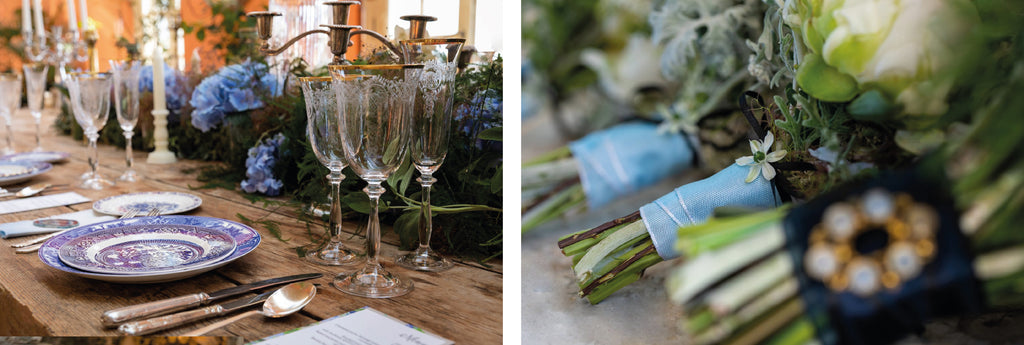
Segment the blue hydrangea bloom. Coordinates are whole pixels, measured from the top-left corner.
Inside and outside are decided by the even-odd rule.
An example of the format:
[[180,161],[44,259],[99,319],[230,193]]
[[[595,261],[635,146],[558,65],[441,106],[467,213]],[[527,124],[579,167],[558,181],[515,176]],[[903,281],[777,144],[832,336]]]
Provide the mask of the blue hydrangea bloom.
[[[179,115],[182,108],[187,101],[186,88],[186,80],[182,72],[165,64],[164,67],[165,83],[166,99],[168,111],[173,115]],[[153,66],[147,65],[140,70],[139,81],[139,88],[140,92],[153,92]]]
[[[474,138],[482,131],[497,126],[501,125],[503,97],[494,90],[485,90],[476,94],[469,104],[459,108],[456,114],[455,119],[458,126],[458,130],[467,136]],[[476,140],[476,147],[482,149],[490,149],[501,150],[501,143],[492,141]]]
[[274,178],[272,171],[276,162],[280,146],[284,142],[285,138],[281,132],[273,137],[266,139],[249,149],[246,161],[246,173],[247,179],[242,181],[240,185],[242,190],[248,193],[254,193],[258,192],[270,196],[276,196],[280,194],[283,186],[282,181]]
[[224,67],[215,74],[206,78],[197,86],[193,92],[190,104],[195,108],[192,114],[192,125],[203,132],[206,132],[222,123],[227,113],[240,112],[262,107],[264,104],[258,95],[264,93],[274,96],[279,96],[280,92],[276,78],[268,70],[265,64],[248,61],[242,63]]

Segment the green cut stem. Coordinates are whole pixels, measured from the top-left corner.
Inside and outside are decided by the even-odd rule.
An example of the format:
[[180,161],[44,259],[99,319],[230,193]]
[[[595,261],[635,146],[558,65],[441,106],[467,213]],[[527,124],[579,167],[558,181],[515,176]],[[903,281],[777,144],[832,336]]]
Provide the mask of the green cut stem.
[[582,190],[582,186],[577,184],[554,196],[523,215],[522,227],[521,229],[522,233],[526,233],[539,225],[551,220],[580,205],[585,200],[585,196]]
[[545,153],[529,161],[523,163],[521,167],[527,167],[545,163],[560,159],[571,157],[571,151],[568,146],[563,146],[553,150]]

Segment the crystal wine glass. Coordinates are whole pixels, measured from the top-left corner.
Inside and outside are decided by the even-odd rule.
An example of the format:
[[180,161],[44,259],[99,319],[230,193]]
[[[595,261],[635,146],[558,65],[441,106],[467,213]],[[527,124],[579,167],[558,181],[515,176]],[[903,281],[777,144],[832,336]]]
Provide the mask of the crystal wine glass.
[[357,253],[345,247],[341,240],[342,216],[340,198],[340,184],[345,177],[342,171],[346,165],[341,139],[342,134],[337,106],[337,99],[332,86],[332,79],[328,77],[300,77],[300,84],[303,91],[307,117],[307,137],[317,158],[331,172],[326,176],[331,185],[330,202],[330,221],[328,229],[329,240],[319,245],[312,244],[304,256],[307,260],[324,265],[345,265],[357,263],[359,257]]
[[139,114],[139,75],[141,68],[139,61],[119,61],[109,60],[113,77],[115,108],[118,122],[126,140],[126,171],[117,179],[121,181],[132,182],[137,181],[137,174],[133,168],[132,139]]
[[99,190],[113,185],[113,182],[104,178],[97,173],[98,157],[97,139],[99,130],[106,124],[110,105],[110,91],[113,79],[111,73],[100,73],[82,72],[80,73],[70,73],[66,81],[69,91],[74,115],[89,141],[89,148],[91,152],[89,159],[90,171],[87,178],[78,186],[82,188]]
[[400,165],[405,158],[411,133],[411,115],[413,88],[422,65],[331,65],[330,69],[341,117],[342,140],[346,159],[350,166],[368,185],[364,190],[371,200],[371,212],[367,229],[366,261],[363,268],[350,274],[340,274],[334,278],[334,286],[345,293],[372,298],[388,298],[404,295],[413,289],[413,281],[387,272],[378,260],[380,245],[380,227],[378,215],[379,198],[386,191],[382,184]]
[[43,102],[43,96],[46,85],[46,79],[49,65],[41,63],[35,63],[33,64],[27,64],[23,66],[26,84],[26,91],[28,103],[28,107],[31,115],[34,119],[36,128],[36,146],[32,151],[39,152],[43,151],[41,143],[41,121]]
[[421,175],[417,180],[421,183],[421,212],[419,232],[419,246],[415,251],[399,256],[395,260],[396,264],[410,269],[435,272],[449,269],[453,266],[451,261],[435,253],[430,247],[430,240],[433,227],[430,200],[431,188],[436,179],[432,176],[441,166],[447,153],[454,99],[455,79],[459,54],[466,39],[456,38],[401,40],[405,62],[424,65],[416,91],[412,122],[413,134],[411,154],[412,162]]
[[6,154],[12,154],[16,152],[13,145],[12,118],[13,114],[19,107],[20,103],[22,79],[20,74],[14,73],[0,73],[0,115],[3,119],[5,124],[7,133],[6,146],[1,153]]

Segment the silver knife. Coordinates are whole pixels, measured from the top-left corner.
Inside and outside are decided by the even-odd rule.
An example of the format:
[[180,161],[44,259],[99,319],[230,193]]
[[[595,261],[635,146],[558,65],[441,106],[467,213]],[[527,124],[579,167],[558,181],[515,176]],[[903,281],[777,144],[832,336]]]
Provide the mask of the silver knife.
[[268,291],[255,296],[242,298],[220,304],[174,314],[157,317],[139,321],[135,321],[123,324],[118,327],[119,331],[127,335],[144,335],[179,326],[188,323],[215,316],[221,315],[254,305],[262,303],[276,291]]
[[264,288],[300,281],[323,277],[322,273],[310,273],[276,278],[245,284],[209,293],[203,292],[135,305],[107,311],[101,317],[101,322],[106,327],[114,327],[121,323],[145,317],[167,314],[168,313],[198,306],[220,299]]

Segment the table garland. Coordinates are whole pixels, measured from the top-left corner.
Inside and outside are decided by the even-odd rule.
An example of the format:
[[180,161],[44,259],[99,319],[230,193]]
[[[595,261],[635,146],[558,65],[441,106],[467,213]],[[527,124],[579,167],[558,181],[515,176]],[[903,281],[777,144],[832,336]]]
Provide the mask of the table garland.
[[[269,205],[286,205],[308,211],[326,202],[329,187],[324,179],[329,171],[319,163],[307,142],[305,105],[298,87],[289,83],[299,76],[326,75],[326,71],[307,72],[301,59],[289,68],[293,72],[283,77],[286,88],[279,90],[279,80],[259,56],[251,56],[207,74],[187,76],[168,68],[168,105],[172,114],[169,118],[170,149],[182,158],[224,163],[200,170],[200,179],[209,183],[195,188],[223,187],[253,194],[253,202],[261,201]],[[502,155],[501,137],[502,61],[499,56],[492,62],[474,65],[459,74],[452,137],[446,162],[436,175],[439,181],[433,191],[436,249],[470,258],[487,259],[501,255]],[[419,217],[419,185],[411,182],[417,177],[410,162],[406,162],[388,181],[387,186],[396,193],[387,193],[382,202],[382,219],[392,222],[405,250],[416,246]],[[347,169],[346,178],[341,185],[343,210],[348,217],[369,213],[369,201],[361,190],[365,183]],[[151,78],[141,78],[140,124],[136,130],[144,139],[134,142],[137,149],[152,150],[152,97]],[[82,132],[65,106],[54,124],[62,134],[77,136]],[[116,121],[112,115],[99,140],[114,145],[124,145],[123,136],[116,131]],[[247,222],[260,223],[273,233],[278,224],[261,220],[242,219]],[[323,235],[312,230],[310,236],[322,241]],[[282,195],[286,198],[266,198]]]

